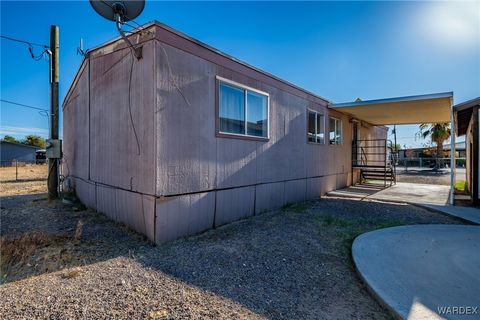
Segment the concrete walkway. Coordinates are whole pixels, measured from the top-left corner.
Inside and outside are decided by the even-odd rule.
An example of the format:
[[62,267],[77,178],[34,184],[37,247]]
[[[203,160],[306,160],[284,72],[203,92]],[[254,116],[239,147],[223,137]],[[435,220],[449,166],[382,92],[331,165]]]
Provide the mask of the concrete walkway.
[[337,196],[361,198],[363,199],[367,198],[373,200],[411,203],[418,204],[428,204],[443,205],[448,203],[450,186],[428,184],[408,183],[404,183],[398,182],[398,183],[386,188],[385,188],[383,184],[376,184],[374,183],[357,185],[334,191],[328,193],[329,196]]
[[456,217],[468,222],[480,225],[480,208],[471,207],[453,206],[448,204],[444,205],[427,204],[419,205],[425,208],[443,213],[452,216]]
[[364,200],[371,200],[393,202],[402,202],[420,206],[430,210],[434,210],[448,215],[456,217],[468,222],[476,224],[480,224],[480,209],[472,207],[453,206],[448,203],[449,197],[450,187],[442,185],[423,184],[413,183],[402,183],[400,182],[395,185],[385,188],[383,184],[374,183],[357,185],[338,190],[331,191],[327,195],[333,197],[337,197],[356,198]]
[[360,275],[375,296],[398,317],[405,319],[480,319],[480,226],[444,225],[416,225],[382,229],[366,233],[356,238],[353,244],[352,254],[355,265]]

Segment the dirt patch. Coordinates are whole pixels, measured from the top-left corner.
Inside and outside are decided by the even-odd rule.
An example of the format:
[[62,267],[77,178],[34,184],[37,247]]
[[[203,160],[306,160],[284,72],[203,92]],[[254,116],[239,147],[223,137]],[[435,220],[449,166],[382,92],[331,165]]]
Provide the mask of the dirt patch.
[[58,235],[39,232],[33,232],[17,236],[8,236],[0,238],[0,250],[2,258],[2,264],[6,264],[6,265],[26,260],[30,256],[35,253],[36,250],[50,245],[60,243],[70,238],[65,235]]

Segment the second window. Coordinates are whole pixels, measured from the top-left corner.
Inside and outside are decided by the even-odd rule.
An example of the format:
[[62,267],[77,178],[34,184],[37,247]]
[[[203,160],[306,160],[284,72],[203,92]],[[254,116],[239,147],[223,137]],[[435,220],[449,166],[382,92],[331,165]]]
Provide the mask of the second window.
[[314,111],[310,111],[309,109],[308,114],[308,133],[307,131],[308,142],[322,144],[326,143],[325,142],[324,131],[325,133],[324,115],[316,112]]

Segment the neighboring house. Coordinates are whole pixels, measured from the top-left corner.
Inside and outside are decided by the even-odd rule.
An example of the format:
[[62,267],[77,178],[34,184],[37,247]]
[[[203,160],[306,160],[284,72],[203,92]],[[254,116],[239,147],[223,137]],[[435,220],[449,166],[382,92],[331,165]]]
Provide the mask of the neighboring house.
[[[411,148],[403,149],[399,149],[398,156],[399,160],[410,158],[418,158],[422,157],[429,158],[434,158],[434,155],[428,155],[424,152],[429,149],[436,152],[436,146],[431,147]],[[465,158],[466,154],[465,141],[455,143],[455,150],[457,158]],[[444,158],[449,158],[451,149],[450,144],[444,144],[443,151],[444,149]],[[409,158],[407,155],[408,151],[411,151],[411,155]]]
[[[67,183],[74,188],[78,197],[84,204],[126,224],[157,243],[201,232],[207,229],[291,203],[319,197],[329,191],[347,186],[359,179],[358,169],[352,163],[352,140],[369,139],[386,144],[387,128],[381,125],[382,117],[375,118],[375,126],[362,115],[356,116],[334,109],[327,100],[240,61],[155,21],[131,35],[130,39],[142,49],[142,59],[136,60],[123,40],[117,39],[88,52],[63,102],[64,131],[63,170]],[[440,98],[450,102],[451,94],[428,97],[428,101]],[[407,102],[418,111],[418,106],[410,97]],[[443,121],[441,112],[425,112],[434,115]]]
[[480,172],[479,168],[480,162],[480,149],[479,145],[480,141],[480,131],[479,127],[480,121],[480,114],[479,110],[480,106],[480,97],[455,105],[453,108],[456,131],[456,136],[465,136],[466,142],[466,172],[468,191],[474,205],[480,205],[479,199],[480,197]]
[[14,164],[14,160],[21,162],[32,163],[36,163],[36,150],[41,149],[38,147],[32,146],[19,143],[3,141],[3,139],[0,143],[0,158],[1,162],[0,162],[2,166],[9,166]]

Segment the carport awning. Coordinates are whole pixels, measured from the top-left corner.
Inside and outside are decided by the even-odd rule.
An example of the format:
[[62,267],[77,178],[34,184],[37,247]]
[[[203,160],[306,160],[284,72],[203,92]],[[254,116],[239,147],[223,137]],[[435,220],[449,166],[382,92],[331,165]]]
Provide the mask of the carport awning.
[[357,119],[365,121],[375,125],[411,124],[451,122],[451,109],[453,97],[453,92],[442,93],[403,97],[364,101],[359,101],[348,103],[331,104],[331,108],[350,115]]

